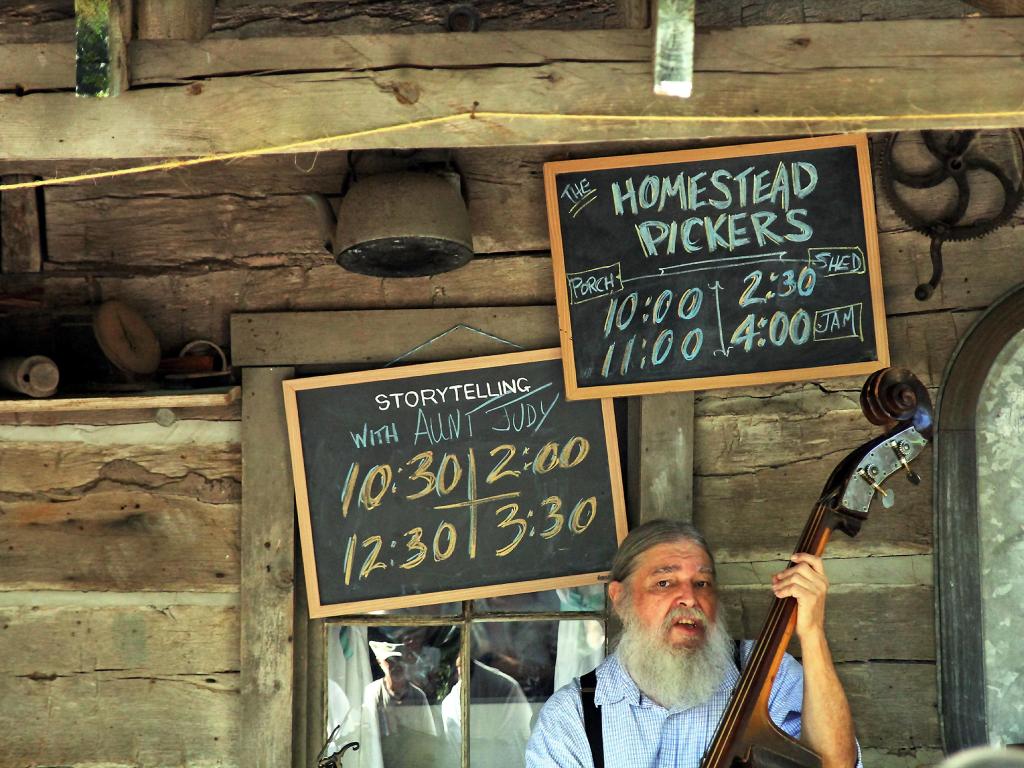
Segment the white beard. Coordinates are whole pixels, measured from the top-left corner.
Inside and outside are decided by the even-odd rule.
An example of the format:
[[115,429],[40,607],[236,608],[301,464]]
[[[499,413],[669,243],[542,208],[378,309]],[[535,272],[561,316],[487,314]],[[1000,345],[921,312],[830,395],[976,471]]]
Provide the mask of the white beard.
[[624,627],[616,651],[619,659],[641,691],[663,707],[685,709],[704,703],[719,688],[733,662],[734,642],[726,630],[720,606],[716,621],[708,626],[706,642],[698,648],[675,648],[667,640],[667,630],[671,623],[671,615],[664,626],[649,631],[642,625],[628,603],[619,608]]

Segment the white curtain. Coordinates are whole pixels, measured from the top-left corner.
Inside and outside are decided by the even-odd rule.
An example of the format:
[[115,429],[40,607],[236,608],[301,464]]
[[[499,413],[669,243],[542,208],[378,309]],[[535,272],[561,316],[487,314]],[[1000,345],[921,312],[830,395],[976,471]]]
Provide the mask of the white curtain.
[[[573,679],[595,668],[604,658],[604,630],[601,622],[594,620],[571,620],[571,614],[559,623],[557,642],[557,650],[554,674],[554,687],[556,691]],[[558,589],[557,594],[563,611],[587,611],[602,610],[604,603],[604,585],[600,584],[568,589]]]
[[383,768],[380,745],[379,729],[376,712],[364,706],[364,692],[372,680],[366,627],[349,626],[345,627],[329,626],[327,658],[328,690],[327,735],[331,734],[336,726],[342,726],[329,748],[328,754],[336,751],[349,741],[359,741],[359,751],[348,750],[343,759],[344,768]]

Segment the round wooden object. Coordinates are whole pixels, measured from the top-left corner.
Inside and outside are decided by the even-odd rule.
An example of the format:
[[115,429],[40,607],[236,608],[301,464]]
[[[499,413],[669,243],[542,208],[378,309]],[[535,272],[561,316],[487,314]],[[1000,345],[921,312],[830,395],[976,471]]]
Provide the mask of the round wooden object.
[[154,372],[159,365],[161,353],[159,343],[155,334],[143,318],[132,308],[121,302],[114,300],[106,302],[99,307],[94,315],[93,328],[96,340],[104,354],[112,364],[122,371],[132,374],[149,374]]
[[40,355],[21,358],[9,358],[0,360],[0,387],[34,397],[49,397],[56,392],[59,379],[59,371],[57,366],[50,358]]

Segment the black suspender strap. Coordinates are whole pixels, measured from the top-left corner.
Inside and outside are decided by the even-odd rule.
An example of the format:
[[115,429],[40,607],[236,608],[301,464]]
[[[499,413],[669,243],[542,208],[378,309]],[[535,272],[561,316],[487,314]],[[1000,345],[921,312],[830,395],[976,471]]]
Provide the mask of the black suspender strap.
[[595,702],[595,693],[597,680],[596,671],[592,670],[580,678],[581,691],[580,691],[585,730],[592,754],[594,768],[604,768],[604,758],[601,713]]

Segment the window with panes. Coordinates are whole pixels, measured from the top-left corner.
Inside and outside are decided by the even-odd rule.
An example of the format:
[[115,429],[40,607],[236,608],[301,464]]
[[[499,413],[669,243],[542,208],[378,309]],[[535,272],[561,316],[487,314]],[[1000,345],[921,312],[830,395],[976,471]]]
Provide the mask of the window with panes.
[[523,766],[526,743],[538,711],[553,692],[573,678],[597,666],[605,654],[606,621],[604,585],[588,586],[343,617],[327,623],[325,736],[332,735],[328,754],[355,740],[360,748],[344,753],[344,768],[463,768],[489,766],[516,768]]

